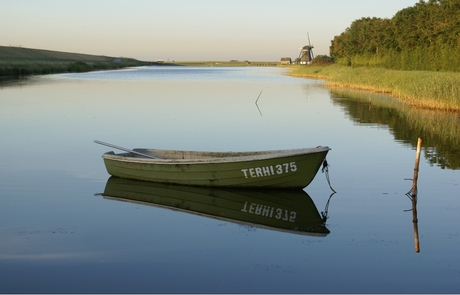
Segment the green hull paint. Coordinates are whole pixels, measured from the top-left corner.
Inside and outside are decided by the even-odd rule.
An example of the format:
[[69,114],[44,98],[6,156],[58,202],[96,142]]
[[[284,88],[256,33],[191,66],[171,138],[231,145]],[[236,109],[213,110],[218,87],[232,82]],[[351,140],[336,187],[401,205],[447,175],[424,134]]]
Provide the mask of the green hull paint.
[[318,236],[326,236],[329,232],[314,203],[307,193],[302,190],[270,190],[238,189],[184,186],[180,185],[164,184],[111,177],[107,182],[104,194],[105,198],[166,208],[189,213],[256,227],[298,234]]
[[104,154],[103,157],[108,173],[113,176],[124,178],[154,182],[186,185],[220,187],[261,188],[276,188],[285,189],[304,188],[314,179],[329,150],[328,146],[315,148],[277,151],[232,153],[169,151],[142,149],[133,150],[159,158],[153,159],[130,153],[115,154],[111,152]]

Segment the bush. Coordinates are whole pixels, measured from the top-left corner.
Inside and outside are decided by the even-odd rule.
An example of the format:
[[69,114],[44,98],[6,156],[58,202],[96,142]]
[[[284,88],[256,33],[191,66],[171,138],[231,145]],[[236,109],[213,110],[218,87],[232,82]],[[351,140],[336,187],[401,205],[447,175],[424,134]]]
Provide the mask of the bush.
[[332,57],[325,55],[317,55],[312,61],[312,63],[317,64],[327,64],[334,63],[334,59]]

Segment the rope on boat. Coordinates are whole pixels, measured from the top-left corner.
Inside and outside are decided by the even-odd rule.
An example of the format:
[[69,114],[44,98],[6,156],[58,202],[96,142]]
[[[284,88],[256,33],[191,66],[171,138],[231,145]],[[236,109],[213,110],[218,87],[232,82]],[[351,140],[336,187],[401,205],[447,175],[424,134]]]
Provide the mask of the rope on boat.
[[329,172],[328,168],[329,166],[329,165],[326,159],[323,161],[322,172],[323,173],[325,173],[328,184],[331,190],[335,193],[337,192],[332,188],[332,187],[330,183]]

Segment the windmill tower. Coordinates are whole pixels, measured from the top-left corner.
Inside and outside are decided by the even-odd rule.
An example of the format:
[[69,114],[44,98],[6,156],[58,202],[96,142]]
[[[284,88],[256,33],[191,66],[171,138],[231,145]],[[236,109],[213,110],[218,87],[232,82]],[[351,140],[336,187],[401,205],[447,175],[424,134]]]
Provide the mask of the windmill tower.
[[309,45],[304,46],[302,47],[300,52],[299,55],[300,64],[310,64],[314,58],[313,51],[314,46],[312,45],[311,45],[309,33],[307,31],[308,41]]

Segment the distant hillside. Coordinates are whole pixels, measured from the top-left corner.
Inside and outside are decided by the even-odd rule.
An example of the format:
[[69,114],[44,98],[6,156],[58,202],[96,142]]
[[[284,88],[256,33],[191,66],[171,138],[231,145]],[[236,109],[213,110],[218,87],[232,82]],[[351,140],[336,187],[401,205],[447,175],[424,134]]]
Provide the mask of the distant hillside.
[[0,59],[32,60],[50,60],[73,61],[82,61],[101,62],[105,62],[113,59],[112,57],[84,54],[64,52],[55,51],[38,49],[33,49],[20,47],[0,46]]
[[47,50],[18,47],[0,46],[0,77],[14,77],[30,75],[39,75],[56,73],[75,72],[85,72],[97,70],[106,70],[147,65],[149,63],[129,58],[120,58],[85,54],[64,52]]

